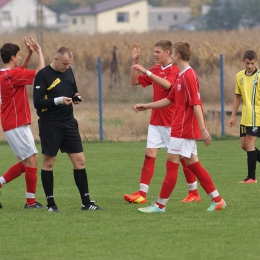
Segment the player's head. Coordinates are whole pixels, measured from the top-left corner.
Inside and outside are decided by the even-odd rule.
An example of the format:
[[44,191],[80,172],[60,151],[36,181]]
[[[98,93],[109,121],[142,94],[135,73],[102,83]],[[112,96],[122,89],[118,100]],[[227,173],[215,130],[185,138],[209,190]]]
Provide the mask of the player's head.
[[257,55],[255,51],[251,50],[248,50],[244,53],[243,57],[243,61],[245,65],[246,73],[248,74],[252,74],[255,70],[256,69]]
[[163,39],[162,39],[158,41],[154,44],[154,56],[156,60],[157,63],[164,65],[167,65],[171,62],[170,57],[172,49],[172,44],[169,40]]
[[191,48],[189,43],[184,41],[182,42],[178,42],[174,44],[173,45],[172,54],[172,58],[175,62],[179,59],[185,61],[189,61],[191,56]]
[[62,47],[58,49],[55,54],[54,57],[52,64],[52,67],[57,71],[61,72],[65,72],[69,67],[73,59],[73,55],[70,49],[66,47]]
[[10,43],[6,43],[1,47],[0,51],[2,60],[4,64],[6,64],[10,62],[11,60],[15,60],[15,62],[17,62],[21,60],[20,53],[20,47],[15,44]]

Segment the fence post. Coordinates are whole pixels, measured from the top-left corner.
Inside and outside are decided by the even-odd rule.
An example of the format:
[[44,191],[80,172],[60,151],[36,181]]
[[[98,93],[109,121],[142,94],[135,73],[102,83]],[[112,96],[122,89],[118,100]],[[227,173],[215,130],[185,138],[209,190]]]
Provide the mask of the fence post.
[[224,79],[223,58],[223,54],[220,54],[220,91],[221,107],[221,135],[224,136],[225,134],[225,115],[224,100]]
[[102,64],[101,59],[102,58],[98,57],[98,83],[99,99],[99,125],[100,139],[101,143],[103,140],[103,119],[102,102]]

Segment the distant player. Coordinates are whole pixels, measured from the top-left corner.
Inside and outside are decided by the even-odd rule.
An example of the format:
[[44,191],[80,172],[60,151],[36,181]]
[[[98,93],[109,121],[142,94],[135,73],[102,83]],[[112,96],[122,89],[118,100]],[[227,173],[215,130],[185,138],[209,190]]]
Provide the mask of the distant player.
[[255,143],[256,139],[260,136],[260,93],[259,95],[260,88],[260,84],[259,71],[256,66],[257,60],[257,54],[252,50],[248,50],[244,53],[243,60],[246,69],[241,71],[236,74],[236,84],[235,95],[233,105],[232,114],[229,123],[230,127],[234,126],[235,122],[235,117],[238,109],[242,100],[243,100],[242,113],[240,124],[240,138],[241,148],[247,152],[247,160],[248,170],[247,177],[238,183],[258,183],[255,175],[256,165],[256,161],[260,162],[260,151],[255,147]]
[[[140,44],[134,44],[132,50],[132,58],[131,81],[131,85],[140,85],[144,88],[151,85],[153,88],[153,101],[157,101],[168,96],[179,70],[177,66],[172,64],[171,56],[172,44],[169,40],[162,39],[155,43],[154,48],[154,56],[157,63],[148,71],[138,64],[141,48]],[[154,173],[155,161],[159,148],[168,148],[170,137],[172,115],[174,111],[174,103],[173,105],[159,109],[152,109],[148,131],[146,151],[140,179],[139,190],[131,194],[125,194],[124,199],[131,203],[145,203],[150,183]],[[197,183],[195,175],[192,172],[187,166],[184,159],[181,159],[182,164],[189,190],[188,196],[181,201],[186,202],[193,202],[191,201],[199,202],[201,199],[197,189]],[[139,71],[143,72],[143,74],[139,75]]]

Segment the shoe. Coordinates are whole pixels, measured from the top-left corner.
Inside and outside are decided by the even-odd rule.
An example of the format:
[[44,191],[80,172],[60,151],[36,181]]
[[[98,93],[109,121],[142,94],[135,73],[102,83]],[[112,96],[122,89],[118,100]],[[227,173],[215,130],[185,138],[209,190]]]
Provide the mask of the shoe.
[[93,203],[97,202],[95,201],[90,201],[90,203],[86,205],[83,205],[83,203],[81,209],[84,210],[104,210],[104,208],[102,208],[99,206]]
[[223,199],[219,202],[215,202],[213,201],[210,206],[206,211],[210,211],[221,210],[225,210],[226,204],[226,203]]
[[247,178],[243,180],[237,183],[257,183],[257,180],[255,179]]
[[138,191],[134,193],[130,195],[131,194],[126,194],[125,193],[124,198],[127,202],[132,203],[142,204],[146,203],[146,198],[144,198]]
[[189,193],[187,197],[182,200],[181,202],[189,203],[190,202],[200,202],[201,200],[201,199],[200,195],[196,196],[194,194],[190,193]]
[[41,204],[37,202],[33,203],[35,204],[29,205],[26,203],[24,207],[26,209],[42,208],[47,208]]
[[[0,201],[0,208],[2,208],[2,205]],[[0,190],[0,194],[1,196],[1,192]]]
[[142,208],[138,208],[138,211],[142,213],[164,213],[166,211],[165,207],[162,209],[160,209],[155,203],[154,205]]
[[53,203],[48,205],[47,206],[47,211],[50,212],[60,212],[60,211],[55,203]]

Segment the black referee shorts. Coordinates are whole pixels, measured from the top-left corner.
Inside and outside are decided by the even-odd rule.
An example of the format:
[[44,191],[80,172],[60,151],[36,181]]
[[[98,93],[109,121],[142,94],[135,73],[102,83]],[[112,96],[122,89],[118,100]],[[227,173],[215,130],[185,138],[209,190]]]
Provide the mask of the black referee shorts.
[[59,150],[63,153],[76,153],[83,152],[83,148],[81,138],[79,132],[77,119],[73,118],[68,120],[59,120],[55,121],[42,119],[38,119],[39,133],[42,149],[42,153],[51,156],[56,156]]

